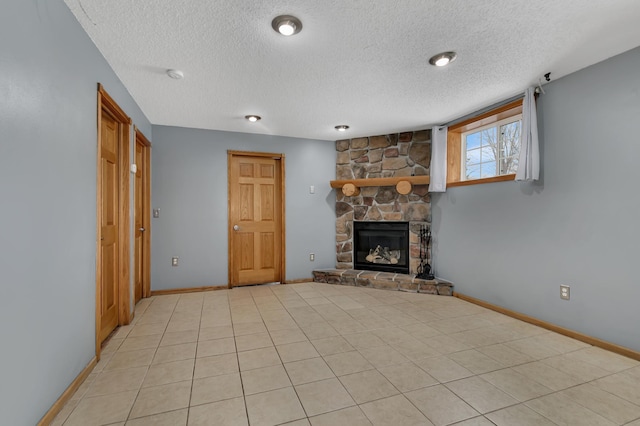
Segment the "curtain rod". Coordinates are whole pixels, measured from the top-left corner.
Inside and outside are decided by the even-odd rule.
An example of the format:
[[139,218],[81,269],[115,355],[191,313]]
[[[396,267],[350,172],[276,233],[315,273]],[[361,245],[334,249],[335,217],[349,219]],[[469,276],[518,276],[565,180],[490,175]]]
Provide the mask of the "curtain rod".
[[437,127],[448,127],[470,119],[474,118],[492,110],[501,107],[517,100],[524,98],[524,93],[522,93],[491,105],[461,117],[455,119]]
[[[484,108],[453,120],[436,127],[448,127],[473,118],[497,108],[520,99],[524,98],[524,93],[522,93]],[[546,94],[542,86],[542,79],[539,77],[537,86],[535,88],[535,94],[539,96],[541,94]],[[547,83],[551,80],[550,76],[552,72],[549,72],[543,75]]]

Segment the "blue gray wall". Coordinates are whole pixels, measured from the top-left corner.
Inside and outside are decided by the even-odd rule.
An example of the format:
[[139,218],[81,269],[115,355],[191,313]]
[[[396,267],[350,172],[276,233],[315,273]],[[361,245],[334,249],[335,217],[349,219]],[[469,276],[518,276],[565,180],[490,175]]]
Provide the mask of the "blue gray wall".
[[[543,176],[540,183],[507,182],[452,188],[443,194],[432,197],[436,274],[454,282],[456,291],[577,331],[640,351],[640,280],[638,276],[638,259],[640,239],[638,173],[640,154],[639,122],[640,110],[640,47],[548,84],[538,102],[539,126],[542,149]],[[559,284],[571,285],[571,301],[564,301],[559,298]]]
[[97,82],[101,83],[146,135],[151,138],[151,126],[116,76],[62,1],[5,0],[0,18],[0,340],[2,347],[0,354],[0,425],[34,425],[40,419],[95,355],[95,302]]
[[[159,126],[153,126],[152,174],[153,208],[160,208],[160,217],[152,219],[152,290],[227,285],[228,281],[227,188],[227,150],[271,152],[286,154],[286,280],[311,278],[313,269],[335,267],[335,195],[328,182],[335,178],[335,142],[262,135]],[[179,267],[171,267],[172,256],[179,256]],[[315,262],[309,261],[309,253],[315,253]],[[315,194],[308,193],[310,185],[315,186]]]

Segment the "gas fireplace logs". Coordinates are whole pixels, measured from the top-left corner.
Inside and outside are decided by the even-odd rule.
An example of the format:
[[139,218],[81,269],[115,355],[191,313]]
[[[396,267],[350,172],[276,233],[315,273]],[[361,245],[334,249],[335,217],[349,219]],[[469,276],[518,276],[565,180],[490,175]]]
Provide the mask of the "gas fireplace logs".
[[369,253],[366,257],[366,261],[371,263],[384,264],[397,264],[399,260],[401,251],[399,250],[391,250],[387,247],[382,247],[379,245],[374,249],[370,249]]

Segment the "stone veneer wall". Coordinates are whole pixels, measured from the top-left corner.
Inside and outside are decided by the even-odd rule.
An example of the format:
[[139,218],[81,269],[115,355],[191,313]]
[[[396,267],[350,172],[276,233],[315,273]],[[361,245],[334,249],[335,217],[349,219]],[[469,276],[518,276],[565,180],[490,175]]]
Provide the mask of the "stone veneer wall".
[[[411,193],[404,195],[399,194],[394,187],[362,187],[358,196],[347,197],[338,188],[336,199],[336,243],[337,259],[336,268],[341,269],[353,269],[353,221],[408,221],[410,225],[410,273],[415,274],[420,261],[418,233],[421,225],[430,225],[431,221],[430,198],[427,185],[414,185]],[[336,180],[407,176],[428,175],[431,155],[431,130],[420,131],[350,139],[337,141]]]

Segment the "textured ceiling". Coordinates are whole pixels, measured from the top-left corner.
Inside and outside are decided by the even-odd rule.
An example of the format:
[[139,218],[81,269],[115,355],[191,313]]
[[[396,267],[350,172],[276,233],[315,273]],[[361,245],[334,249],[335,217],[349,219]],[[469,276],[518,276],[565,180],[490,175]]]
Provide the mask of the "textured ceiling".
[[[555,79],[640,45],[640,1],[634,0],[188,0],[64,0],[151,122],[155,124],[330,140],[418,129],[440,124],[514,95],[534,84],[547,72]],[[279,14],[291,14],[303,21],[303,29],[297,36],[283,37],[272,30],[270,21]],[[430,56],[449,49],[458,52],[458,59],[445,69],[428,65]],[[165,73],[168,68],[181,69],[185,76],[183,80],[171,80]],[[243,117],[251,113],[264,117],[259,123],[248,123]],[[344,123],[352,127],[347,133],[338,133],[333,126]]]

